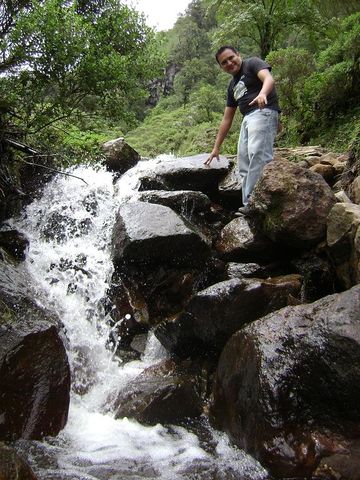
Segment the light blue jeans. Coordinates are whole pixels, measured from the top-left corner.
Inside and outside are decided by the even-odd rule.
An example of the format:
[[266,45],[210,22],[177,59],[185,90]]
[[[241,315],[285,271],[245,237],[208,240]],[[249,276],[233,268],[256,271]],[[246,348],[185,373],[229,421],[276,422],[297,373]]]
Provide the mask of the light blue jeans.
[[267,108],[262,109],[258,109],[244,116],[241,126],[238,147],[238,151],[237,158],[239,174],[242,184],[242,195],[243,205],[246,206],[251,193],[256,183],[260,176],[265,165],[273,159],[273,146],[278,127],[278,111]]

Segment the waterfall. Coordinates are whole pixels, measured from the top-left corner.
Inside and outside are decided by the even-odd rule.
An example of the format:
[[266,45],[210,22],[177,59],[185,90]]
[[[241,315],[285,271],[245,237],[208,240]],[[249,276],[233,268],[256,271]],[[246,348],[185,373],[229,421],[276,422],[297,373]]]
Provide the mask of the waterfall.
[[156,163],[167,160],[166,155],[151,161],[143,161],[121,177],[114,188],[113,176],[102,168],[79,166],[69,171],[73,176],[57,175],[45,188],[41,198],[34,200],[26,209],[21,218],[11,220],[12,227],[24,232],[31,242],[25,265],[31,275],[37,303],[57,313],[64,326],[67,351],[72,373],[72,391],[68,424],[56,438],[48,438],[41,442],[20,440],[15,444],[26,456],[39,479],[103,480],[140,479],[229,479],[260,480],[267,477],[266,473],[254,459],[230,445],[225,435],[214,431],[207,425],[208,444],[191,430],[176,426],[145,426],[132,419],[115,419],[112,409],[112,400],[121,389],[147,367],[163,359],[167,354],[153,335],[149,335],[146,350],[141,360],[124,363],[106,347],[110,329],[105,307],[106,293],[113,270],[109,251],[112,229],[116,212],[121,203],[136,198],[139,171],[150,168]]

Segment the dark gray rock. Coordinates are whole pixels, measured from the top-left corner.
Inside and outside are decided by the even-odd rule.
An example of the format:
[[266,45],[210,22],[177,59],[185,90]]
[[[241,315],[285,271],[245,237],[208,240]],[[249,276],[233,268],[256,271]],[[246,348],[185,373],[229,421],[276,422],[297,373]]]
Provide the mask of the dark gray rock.
[[210,199],[203,193],[190,190],[174,191],[159,191],[156,190],[152,191],[142,192],[137,199],[140,201],[167,206],[190,221],[192,220],[193,215],[204,214],[210,207]]
[[217,371],[211,415],[216,426],[228,432],[234,442],[254,455],[278,478],[311,476],[321,458],[339,450],[337,437],[351,437],[358,435],[360,420],[360,286],[356,286],[346,292],[329,296],[311,304],[285,308],[248,325],[233,335],[222,352]]
[[213,285],[195,295],[186,306],[185,311],[174,320],[169,320],[162,323],[154,330],[155,335],[167,350],[181,357],[196,356],[205,351],[211,351],[220,352],[231,335],[248,323],[270,312],[278,309],[288,304],[288,295],[298,296],[301,286],[301,277],[293,275],[264,280],[256,279],[233,279]]
[[0,247],[4,248],[14,259],[22,261],[26,259],[26,252],[29,246],[29,241],[24,234],[19,232],[15,230],[6,230],[0,232]]
[[40,439],[48,435],[57,435],[66,424],[69,404],[70,380],[70,371],[67,357],[63,343],[59,335],[58,327],[50,316],[42,309],[30,301],[19,298],[11,302],[8,297],[2,295],[0,306],[0,425],[0,440],[12,440],[20,438],[31,439]]
[[141,202],[135,202],[123,205],[118,212],[112,238],[112,256],[114,264],[120,264],[124,262],[128,264],[162,265],[199,265],[204,263],[210,254],[210,249],[206,239],[197,232],[178,215],[169,208],[164,206]]
[[192,418],[200,416],[202,412],[202,402],[199,392],[199,381],[196,376],[186,364],[177,365],[173,360],[167,360],[150,368],[148,368],[126,387],[121,393],[116,402],[116,418],[128,417],[137,419],[139,422],[154,425],[158,423],[170,423],[174,424],[187,418]]
[[217,192],[219,181],[228,170],[229,164],[225,157],[221,157],[221,160],[212,162],[211,168],[203,164],[209,155],[205,154],[196,156],[179,158],[165,161],[156,166],[151,174],[144,175],[140,180],[140,191],[149,190],[193,190],[202,192],[208,194]]

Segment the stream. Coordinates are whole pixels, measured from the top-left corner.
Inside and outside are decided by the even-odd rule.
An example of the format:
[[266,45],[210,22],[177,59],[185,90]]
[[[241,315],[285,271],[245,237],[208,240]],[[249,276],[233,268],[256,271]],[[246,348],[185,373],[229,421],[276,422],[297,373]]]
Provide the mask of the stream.
[[19,440],[13,445],[27,458],[38,479],[105,480],[161,479],[166,480],[188,479],[225,480],[260,480],[268,478],[265,470],[250,456],[230,445],[226,435],[211,428],[204,417],[198,426],[145,426],[132,419],[115,419],[112,404],[118,392],[146,368],[164,359],[168,355],[153,335],[149,333],[145,352],[140,360],[124,363],[107,347],[110,329],[105,306],[106,293],[113,271],[109,248],[115,215],[120,203],[136,200],[139,172],[173,157],[161,156],[156,159],[142,162],[125,174],[114,184],[112,174],[101,167],[79,166],[68,171],[72,176],[58,175],[46,186],[41,198],[33,201],[19,218],[10,220],[8,225],[26,234],[31,243],[25,264],[30,275],[36,302],[57,313],[64,326],[66,335],[66,347],[72,374],[72,390],[68,424],[56,438],[46,438],[43,442]]

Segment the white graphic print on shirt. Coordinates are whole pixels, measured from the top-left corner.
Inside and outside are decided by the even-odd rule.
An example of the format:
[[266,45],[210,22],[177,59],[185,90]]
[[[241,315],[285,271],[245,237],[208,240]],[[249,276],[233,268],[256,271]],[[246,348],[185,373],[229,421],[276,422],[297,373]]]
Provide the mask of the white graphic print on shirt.
[[247,88],[243,81],[241,80],[234,86],[233,91],[234,97],[237,102],[247,91]]

